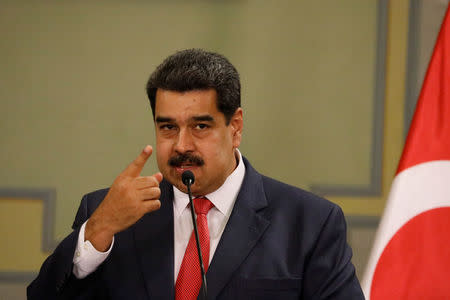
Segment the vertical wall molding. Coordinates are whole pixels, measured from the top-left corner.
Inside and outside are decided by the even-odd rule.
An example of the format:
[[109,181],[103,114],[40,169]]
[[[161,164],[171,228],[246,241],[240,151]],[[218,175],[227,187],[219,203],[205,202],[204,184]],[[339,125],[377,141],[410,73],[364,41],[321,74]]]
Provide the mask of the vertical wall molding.
[[[55,211],[56,195],[56,190],[53,188],[0,188],[0,198],[14,199],[15,198],[36,200],[43,202],[43,215],[41,245],[41,250],[44,252],[52,252],[55,248],[58,242],[54,238]],[[8,271],[2,270],[0,273],[0,282],[17,282],[21,283],[26,282],[31,282],[38,274],[34,272],[26,272]]]
[[366,186],[338,185],[311,184],[311,191],[319,195],[336,196],[381,196],[381,190],[383,143],[384,117],[384,105],[386,56],[388,12],[388,0],[379,0],[377,10],[376,56],[375,63],[375,79],[373,95],[373,116],[372,137],[370,183]]

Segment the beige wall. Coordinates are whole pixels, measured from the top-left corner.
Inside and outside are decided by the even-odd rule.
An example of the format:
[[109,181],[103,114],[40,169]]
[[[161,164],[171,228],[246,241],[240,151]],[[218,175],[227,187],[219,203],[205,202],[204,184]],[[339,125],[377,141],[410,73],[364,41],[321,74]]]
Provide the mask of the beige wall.
[[[376,43],[377,2],[372,0],[318,1],[192,1],[188,4],[181,1],[83,1],[73,2],[39,1],[1,1],[0,18],[0,84],[0,109],[2,116],[0,123],[0,188],[56,188],[55,239],[59,240],[68,233],[82,194],[98,188],[106,187],[144,145],[154,143],[153,124],[144,89],[147,76],[161,60],[178,49],[200,47],[220,52],[227,56],[240,71],[243,89],[242,94],[245,122],[244,142],[241,149],[258,170],[273,177],[307,189],[313,184],[351,185],[362,186],[370,183]],[[382,192],[381,197],[327,197],[343,207],[347,215],[380,216],[403,142],[404,91],[408,17],[408,0],[390,1],[388,19],[386,75]],[[0,247],[0,272],[37,271],[47,253],[41,252],[42,217],[43,203],[37,200],[0,198],[0,233],[10,241],[9,247]],[[149,174],[156,170],[154,158],[143,172]]]
[[[0,73],[6,88],[2,92],[3,121],[0,160],[3,169],[0,179],[3,185],[17,187],[51,187],[57,190],[55,230],[57,240],[67,234],[81,195],[94,189],[108,186],[115,176],[140,150],[146,143],[154,144],[153,126],[148,103],[144,91],[146,79],[155,66],[166,56],[181,48],[202,47],[222,52],[237,66],[242,76],[243,104],[246,119],[242,151],[259,170],[281,180],[306,188],[313,183],[366,185],[369,181],[376,38],[376,2],[355,0],[318,2],[285,1],[248,1],[214,2],[204,1],[163,3],[159,2],[73,2],[50,1],[39,3],[29,1],[7,2],[1,11],[3,66]],[[150,173],[156,170],[153,160],[145,172]]]

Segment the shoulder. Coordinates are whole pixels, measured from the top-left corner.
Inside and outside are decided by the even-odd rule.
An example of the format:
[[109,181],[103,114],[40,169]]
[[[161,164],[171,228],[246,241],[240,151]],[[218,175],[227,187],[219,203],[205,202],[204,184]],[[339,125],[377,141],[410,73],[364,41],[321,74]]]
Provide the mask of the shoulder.
[[306,206],[310,208],[325,209],[331,209],[337,207],[337,205],[326,199],[322,197],[305,190],[301,188],[284,183],[272,178],[268,177],[264,175],[261,175],[262,180],[266,197],[270,200],[287,202],[292,205]]
[[300,188],[287,184],[266,176],[261,175],[265,195],[270,213],[273,217],[282,219],[286,222],[299,228],[308,228],[309,233],[313,235],[319,235],[324,228],[332,224],[341,231],[346,231],[346,224],[344,215],[340,207],[336,204],[322,197]]
[[326,219],[331,215],[343,215],[339,206],[332,202],[320,196],[314,194],[301,188],[291,185],[282,182],[262,174],[255,170],[248,160],[244,156],[244,162],[246,166],[246,176],[248,180],[243,181],[248,185],[253,185],[257,187],[262,191],[268,206],[273,211],[281,211],[288,215],[292,214],[296,217],[300,217],[304,220],[308,220],[311,218],[317,221],[320,219]]
[[79,227],[89,218],[105,197],[109,190],[109,188],[105,188],[88,193],[83,196],[76,215],[74,222],[72,226],[74,229]]
[[266,213],[275,227],[283,228],[287,227],[302,235],[302,246],[309,250],[316,249],[318,243],[324,242],[327,246],[329,242],[338,239],[346,240],[347,225],[343,211],[338,205],[326,199],[300,188],[286,184],[268,177],[262,175],[262,180],[267,202],[267,209]]

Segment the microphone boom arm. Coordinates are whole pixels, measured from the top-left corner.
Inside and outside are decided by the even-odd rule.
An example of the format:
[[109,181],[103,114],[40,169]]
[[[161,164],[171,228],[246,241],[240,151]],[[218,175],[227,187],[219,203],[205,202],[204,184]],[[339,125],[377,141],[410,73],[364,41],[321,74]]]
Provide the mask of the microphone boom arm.
[[182,175],[182,179],[183,183],[187,186],[189,200],[191,208],[191,215],[194,228],[194,232],[197,248],[200,268],[202,280],[202,284],[201,289],[199,295],[202,295],[201,299],[207,299],[207,287],[206,274],[204,268],[203,260],[201,250],[197,225],[195,217],[193,199],[192,201],[191,185],[194,181],[194,174],[190,171],[185,171]]

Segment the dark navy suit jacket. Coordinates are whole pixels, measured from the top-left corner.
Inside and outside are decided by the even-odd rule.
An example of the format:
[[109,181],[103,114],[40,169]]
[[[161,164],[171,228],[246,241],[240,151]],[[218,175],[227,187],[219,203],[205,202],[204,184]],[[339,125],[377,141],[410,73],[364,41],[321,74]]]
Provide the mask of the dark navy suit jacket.
[[[207,272],[208,299],[364,299],[351,259],[352,253],[346,241],[346,225],[342,211],[337,205],[303,190],[276,181],[260,174],[244,159],[246,174],[230,217]],[[93,212],[106,195],[107,190],[100,190],[84,196],[73,225],[74,231],[60,243],[54,252],[44,263],[38,276],[27,289],[28,299],[174,299],[174,253],[173,188],[166,180],[161,185],[161,208],[157,211],[147,214],[127,230],[116,234],[113,248],[108,258],[94,273],[81,280],[76,279],[72,273],[72,262],[80,227]]]

